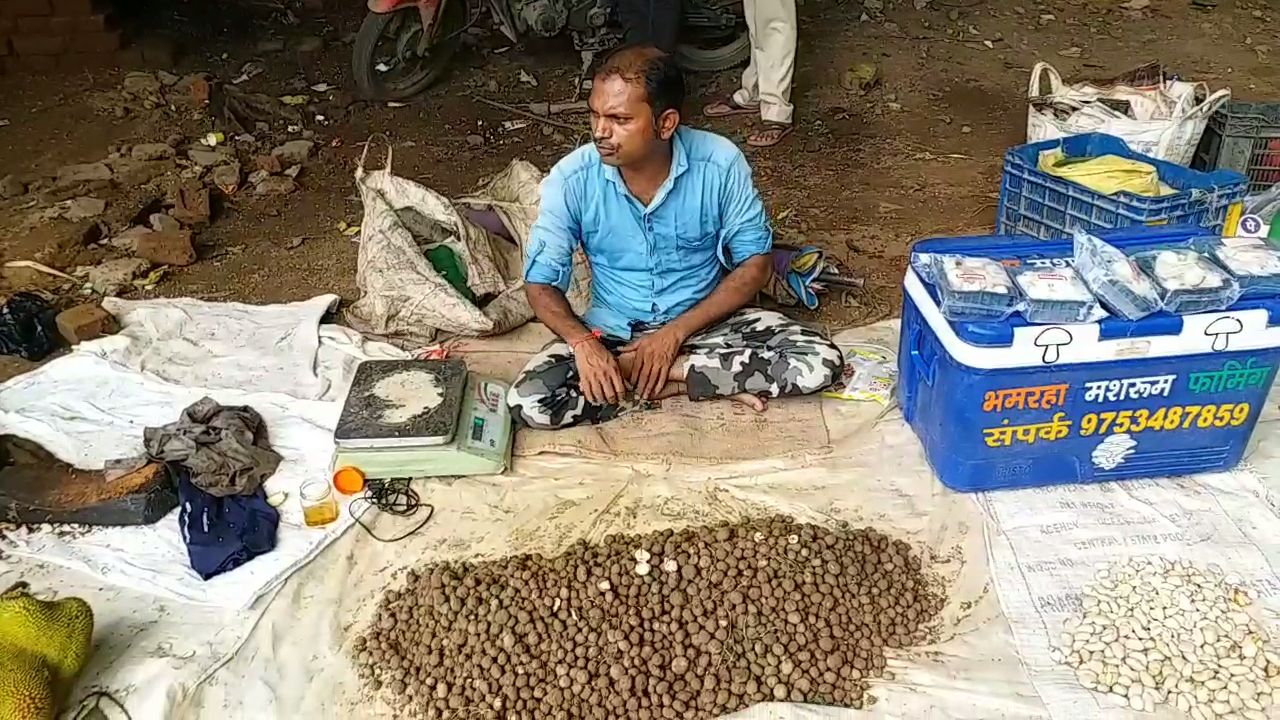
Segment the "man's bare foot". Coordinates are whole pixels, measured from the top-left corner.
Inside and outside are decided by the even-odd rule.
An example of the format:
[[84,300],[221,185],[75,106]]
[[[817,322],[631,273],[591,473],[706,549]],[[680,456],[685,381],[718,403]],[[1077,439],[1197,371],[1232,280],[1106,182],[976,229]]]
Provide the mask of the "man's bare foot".
[[668,380],[671,382],[684,383],[687,377],[689,356],[685,355],[680,355],[676,357],[668,374]]
[[759,413],[764,413],[767,409],[767,403],[766,399],[749,393],[740,393],[727,398],[735,402],[744,405]]
[[663,400],[678,396],[684,396],[687,392],[684,382],[679,382],[669,381],[652,400]]

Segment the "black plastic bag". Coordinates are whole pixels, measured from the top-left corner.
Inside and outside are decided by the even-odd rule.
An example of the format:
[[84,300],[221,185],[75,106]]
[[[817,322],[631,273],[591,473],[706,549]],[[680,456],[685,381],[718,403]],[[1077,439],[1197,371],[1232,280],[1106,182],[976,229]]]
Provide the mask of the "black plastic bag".
[[10,297],[0,310],[0,354],[15,355],[31,361],[41,361],[59,346],[55,320],[57,312],[51,304],[36,294],[21,292]]

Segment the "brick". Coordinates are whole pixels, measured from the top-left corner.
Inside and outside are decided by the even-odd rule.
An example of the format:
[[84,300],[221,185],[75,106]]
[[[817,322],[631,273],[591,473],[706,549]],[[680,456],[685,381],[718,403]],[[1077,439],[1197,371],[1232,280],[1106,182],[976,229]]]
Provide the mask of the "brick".
[[201,184],[195,183],[187,183],[176,188],[173,198],[174,209],[169,214],[185,225],[197,225],[209,222],[211,213],[209,190]]
[[66,36],[44,35],[16,35],[12,40],[14,52],[20,56],[57,56],[67,51],[68,45]]
[[84,70],[115,69],[118,65],[116,53],[108,51],[87,53],[79,52],[65,54],[58,57],[58,65],[60,69],[73,71]]
[[21,26],[23,20],[31,21],[34,20],[40,20],[44,21],[45,31],[50,34],[68,36],[77,34],[77,28],[78,18],[60,17],[49,17],[47,18],[31,18],[19,19],[19,25]]
[[76,35],[70,39],[70,46],[74,51],[87,53],[112,52],[120,49],[122,45],[121,33],[117,30],[105,30],[97,32]]
[[[116,161],[112,166],[117,182],[127,187],[139,186],[150,182],[158,177],[176,169],[176,163],[171,159],[166,159],[151,161],[138,161],[131,158],[123,158]],[[114,54],[103,54],[103,59],[109,63],[95,67],[111,67],[110,62],[114,61]]]
[[46,16],[52,14],[52,8],[49,0],[0,0],[0,16],[10,17],[10,18],[30,16]]
[[197,77],[192,80],[190,87],[190,101],[193,106],[198,108],[207,105],[210,101],[211,88],[207,80],[203,78]]
[[58,68],[58,57],[51,55],[29,55],[27,56],[9,58],[12,63],[12,70],[16,72],[36,73],[41,74],[52,72]]
[[52,14],[65,17],[75,17],[91,15],[95,13],[98,9],[97,4],[94,0],[50,0],[52,10]]
[[64,35],[70,33],[55,33],[52,29],[52,18],[44,16],[34,16],[16,18],[16,28],[18,33],[29,34],[41,34],[48,35],[53,34]]
[[256,156],[255,160],[256,168],[269,174],[278,174],[283,172],[283,166],[279,156],[272,154],[270,155],[260,155]]
[[90,303],[75,306],[58,314],[55,322],[62,337],[71,345],[116,333],[119,329],[118,323],[114,317],[98,305]]
[[147,233],[139,236],[134,255],[158,265],[169,265],[184,266],[192,264],[196,259],[196,254],[192,245],[192,233],[187,230],[178,230]]
[[104,13],[97,13],[95,14],[72,18],[66,18],[74,22],[74,34],[98,32],[115,28],[115,19],[112,15]]

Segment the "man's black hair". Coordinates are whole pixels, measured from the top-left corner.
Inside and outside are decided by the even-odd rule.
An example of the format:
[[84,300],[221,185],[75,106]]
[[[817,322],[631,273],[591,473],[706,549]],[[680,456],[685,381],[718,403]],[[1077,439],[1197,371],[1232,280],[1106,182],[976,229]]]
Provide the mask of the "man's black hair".
[[596,79],[618,76],[627,82],[642,86],[655,119],[668,110],[682,111],[686,90],[684,75],[672,56],[651,45],[630,45],[618,49],[608,56],[595,74]]

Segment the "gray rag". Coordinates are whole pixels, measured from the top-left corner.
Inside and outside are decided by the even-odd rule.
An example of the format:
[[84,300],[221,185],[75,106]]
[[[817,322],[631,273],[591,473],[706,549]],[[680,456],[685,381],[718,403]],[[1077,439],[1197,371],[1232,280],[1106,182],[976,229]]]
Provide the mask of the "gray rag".
[[276,470],[282,458],[268,444],[266,426],[258,412],[247,406],[222,406],[211,398],[205,397],[185,409],[177,422],[160,427],[144,428],[144,447],[149,457],[158,461],[179,463],[189,469],[192,483],[210,495],[220,497],[255,493]]

